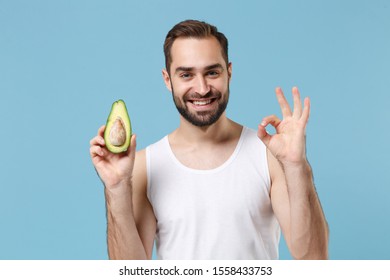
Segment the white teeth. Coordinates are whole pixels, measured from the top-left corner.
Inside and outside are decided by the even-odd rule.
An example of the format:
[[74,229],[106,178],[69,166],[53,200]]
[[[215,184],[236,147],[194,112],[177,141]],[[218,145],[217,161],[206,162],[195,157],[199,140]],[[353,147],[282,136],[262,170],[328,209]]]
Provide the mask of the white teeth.
[[194,105],[203,106],[211,103],[211,100],[205,100],[203,101],[193,101],[193,103]]

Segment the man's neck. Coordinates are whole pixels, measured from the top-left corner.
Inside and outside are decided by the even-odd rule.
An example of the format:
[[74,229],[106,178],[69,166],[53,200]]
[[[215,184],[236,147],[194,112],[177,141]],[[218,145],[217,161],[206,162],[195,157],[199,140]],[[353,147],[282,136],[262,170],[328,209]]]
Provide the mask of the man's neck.
[[207,144],[211,145],[218,144],[222,142],[228,141],[240,134],[241,130],[241,126],[227,118],[225,112],[215,123],[209,126],[201,127],[195,126],[183,118],[180,118],[180,125],[170,136],[170,140],[184,144],[195,145],[201,143],[203,145]]

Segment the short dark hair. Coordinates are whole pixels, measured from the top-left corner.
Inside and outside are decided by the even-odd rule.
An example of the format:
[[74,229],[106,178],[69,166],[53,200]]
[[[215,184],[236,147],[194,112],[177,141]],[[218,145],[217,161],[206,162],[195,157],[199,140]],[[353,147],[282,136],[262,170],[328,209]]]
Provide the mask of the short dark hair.
[[222,50],[222,54],[227,66],[229,62],[228,59],[228,41],[224,34],[218,31],[217,27],[214,26],[203,21],[193,20],[185,20],[175,25],[168,33],[165,40],[164,44],[165,66],[169,74],[171,62],[172,64],[171,48],[174,42],[178,38],[194,38],[201,39],[206,38],[211,36],[216,38],[220,44]]

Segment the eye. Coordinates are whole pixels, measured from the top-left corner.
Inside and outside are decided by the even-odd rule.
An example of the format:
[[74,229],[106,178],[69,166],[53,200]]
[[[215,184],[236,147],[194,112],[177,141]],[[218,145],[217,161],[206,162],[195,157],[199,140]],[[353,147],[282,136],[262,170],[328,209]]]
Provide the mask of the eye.
[[215,70],[212,70],[207,72],[207,76],[212,77],[218,77],[219,76],[219,72]]
[[184,72],[180,74],[179,77],[184,79],[188,79],[192,77],[192,74],[187,72]]

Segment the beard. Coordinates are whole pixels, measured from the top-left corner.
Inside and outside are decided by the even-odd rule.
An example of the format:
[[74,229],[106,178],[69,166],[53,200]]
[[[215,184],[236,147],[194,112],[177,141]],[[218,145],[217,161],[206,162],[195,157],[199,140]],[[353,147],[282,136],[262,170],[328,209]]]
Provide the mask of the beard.
[[[200,95],[196,93],[188,93],[184,95],[182,99],[174,95],[173,85],[172,87],[172,92],[173,100],[178,111],[187,121],[194,125],[198,127],[204,127],[209,126],[215,123],[220,117],[224,112],[227,106],[230,92],[229,87],[224,95],[220,92],[211,90],[206,95]],[[206,99],[213,99],[212,103],[216,101],[218,106],[215,109],[195,112],[190,112],[190,111],[187,105],[187,101],[192,99],[199,99],[197,100]]]

